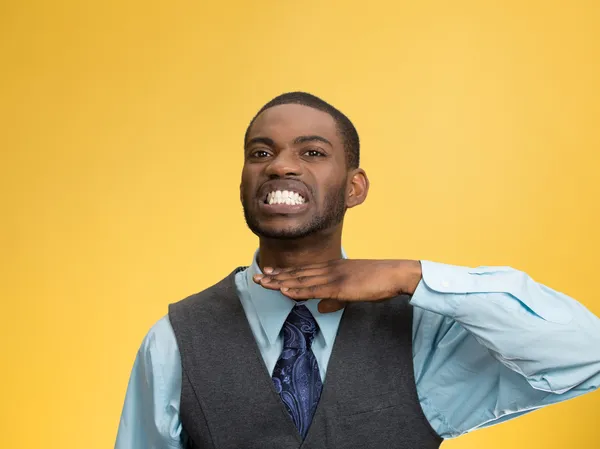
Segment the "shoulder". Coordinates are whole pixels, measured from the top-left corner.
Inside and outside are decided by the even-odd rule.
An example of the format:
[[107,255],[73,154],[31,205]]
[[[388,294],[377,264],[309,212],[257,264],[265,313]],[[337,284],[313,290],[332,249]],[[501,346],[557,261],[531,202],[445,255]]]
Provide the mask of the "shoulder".
[[168,315],[165,315],[153,325],[145,336],[139,351],[141,356],[145,358],[164,361],[171,360],[178,358],[178,351],[176,338],[170,321]]
[[210,309],[216,305],[215,303],[222,303],[222,299],[228,299],[233,297],[237,298],[237,294],[236,279],[242,276],[246,267],[238,267],[225,277],[217,282],[213,285],[201,291],[169,305],[169,317],[173,320],[177,320],[199,311],[203,310],[202,314],[207,312],[202,309]]

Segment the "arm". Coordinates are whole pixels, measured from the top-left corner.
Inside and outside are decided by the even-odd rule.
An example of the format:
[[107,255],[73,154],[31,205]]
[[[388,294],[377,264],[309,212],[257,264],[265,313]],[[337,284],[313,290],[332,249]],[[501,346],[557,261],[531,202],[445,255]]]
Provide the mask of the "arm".
[[419,395],[424,410],[430,422],[446,438],[455,437],[472,430],[500,423],[541,407],[573,398],[600,386],[600,320],[579,303],[563,294],[537,283],[524,273],[505,267],[482,267],[474,269],[432,263],[423,261],[423,277],[410,302],[416,307],[413,334],[413,351]]
[[323,298],[318,307],[322,313],[341,309],[348,301],[378,301],[403,293],[412,295],[411,303],[415,306],[413,345],[417,389],[426,415],[434,428],[445,438],[453,437],[474,429],[501,422],[540,407],[568,399],[600,387],[600,320],[579,303],[565,295],[535,282],[526,274],[507,267],[481,267],[473,269],[433,263],[402,260],[355,260],[343,259],[309,266],[282,269],[265,267],[265,274],[255,276],[254,281],[266,288],[276,289],[293,299]]
[[130,378],[117,436],[115,449],[182,449],[182,428],[179,419],[179,409],[181,386],[181,366],[175,338],[167,317],[164,317],[152,328],[145,338],[137,355]]

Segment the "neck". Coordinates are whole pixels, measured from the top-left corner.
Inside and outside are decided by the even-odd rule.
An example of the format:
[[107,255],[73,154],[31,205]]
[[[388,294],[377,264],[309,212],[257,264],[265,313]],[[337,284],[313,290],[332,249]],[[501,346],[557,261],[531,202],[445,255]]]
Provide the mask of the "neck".
[[291,240],[271,239],[261,238],[259,247],[258,264],[262,271],[265,267],[280,268],[296,267],[319,263],[342,258],[341,245],[341,228],[339,231],[327,236],[319,235],[310,236],[296,240]]

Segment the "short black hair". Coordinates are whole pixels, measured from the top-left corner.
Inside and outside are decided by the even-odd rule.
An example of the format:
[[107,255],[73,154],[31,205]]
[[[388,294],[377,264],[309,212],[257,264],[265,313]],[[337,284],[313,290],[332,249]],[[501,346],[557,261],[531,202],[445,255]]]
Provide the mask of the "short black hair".
[[274,98],[264,105],[255,115],[248,126],[244,138],[244,145],[247,142],[250,129],[258,116],[264,111],[275,106],[287,104],[298,104],[322,111],[330,115],[335,121],[345,149],[346,155],[347,165],[349,169],[359,168],[360,158],[360,143],[358,134],[355,127],[347,116],[328,103],[314,95],[304,92],[289,92],[280,95]]

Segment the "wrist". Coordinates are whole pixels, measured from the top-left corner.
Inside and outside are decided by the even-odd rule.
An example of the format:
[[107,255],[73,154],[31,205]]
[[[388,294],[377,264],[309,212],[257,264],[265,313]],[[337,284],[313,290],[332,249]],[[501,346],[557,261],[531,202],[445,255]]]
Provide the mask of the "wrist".
[[396,265],[396,271],[398,283],[397,286],[397,291],[401,294],[413,295],[422,277],[422,267],[419,260],[398,260]]

